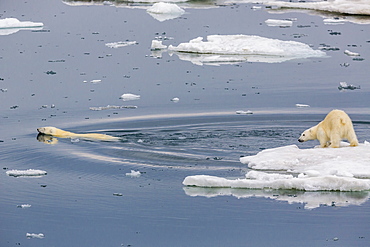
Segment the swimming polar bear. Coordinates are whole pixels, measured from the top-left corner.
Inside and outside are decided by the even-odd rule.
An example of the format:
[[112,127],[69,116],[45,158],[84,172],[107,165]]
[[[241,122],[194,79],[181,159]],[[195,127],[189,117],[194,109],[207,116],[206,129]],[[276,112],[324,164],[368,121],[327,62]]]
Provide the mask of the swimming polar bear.
[[83,134],[78,134],[71,132],[62,130],[55,127],[48,126],[50,127],[42,127],[37,129],[37,130],[40,134],[52,136],[62,138],[74,138],[93,139],[101,140],[105,141],[118,140],[119,138],[104,134],[93,133]]
[[315,126],[308,129],[303,132],[298,140],[300,142],[305,142],[305,141],[318,139],[322,148],[326,147],[339,148],[341,139],[346,139],[350,142],[350,146],[358,146],[358,142],[353,126],[352,122],[350,118],[344,111],[340,110],[331,110],[325,118],[325,119]]

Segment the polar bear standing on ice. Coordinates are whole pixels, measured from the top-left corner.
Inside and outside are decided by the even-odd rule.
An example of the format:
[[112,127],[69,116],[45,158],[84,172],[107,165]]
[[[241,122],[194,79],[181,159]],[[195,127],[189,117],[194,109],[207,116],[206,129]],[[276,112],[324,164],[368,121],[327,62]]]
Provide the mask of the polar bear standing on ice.
[[327,147],[338,148],[342,139],[346,139],[350,142],[350,146],[358,146],[358,141],[350,118],[344,111],[340,110],[331,110],[325,118],[325,119],[315,126],[308,129],[303,132],[298,140],[300,142],[305,142],[305,141],[318,139],[322,148]]

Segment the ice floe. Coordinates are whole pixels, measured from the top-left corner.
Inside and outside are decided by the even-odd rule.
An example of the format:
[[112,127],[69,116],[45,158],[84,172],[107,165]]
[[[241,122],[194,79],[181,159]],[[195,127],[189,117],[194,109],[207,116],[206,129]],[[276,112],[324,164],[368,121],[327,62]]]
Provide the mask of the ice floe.
[[245,111],[243,110],[239,110],[235,112],[237,113],[235,114],[246,115],[253,114],[253,112],[249,110]]
[[39,22],[23,21],[19,21],[18,19],[14,18],[7,18],[3,19],[0,19],[0,35],[7,35],[18,32],[20,30],[24,29],[35,30],[39,30],[43,28],[43,23]]
[[204,175],[190,176],[185,178],[183,184],[188,186],[211,187],[245,188],[254,189],[291,189],[309,191],[361,191],[370,190],[370,144],[366,142],[356,147],[348,147],[349,144],[343,142],[341,148],[321,148],[301,149],[294,145],[285,146],[271,149],[264,150],[255,155],[240,158],[241,163],[249,165],[247,166],[253,170],[246,173],[245,178],[237,179],[229,179],[218,177]]
[[282,62],[294,59],[314,57],[322,57],[326,55],[326,53],[322,51],[312,49],[309,45],[295,41],[286,41],[268,38],[252,35],[211,35],[207,36],[207,41],[203,41],[203,37],[196,38],[186,43],[181,43],[177,46],[169,45],[168,50],[176,53],[180,59],[190,61],[195,64],[199,65],[208,64],[212,64],[216,65],[223,64],[248,61],[251,62],[258,62],[275,63]]
[[140,95],[137,95],[129,93],[124,93],[126,94],[122,94],[120,97],[120,99],[122,99],[124,101],[136,100],[140,99]]
[[136,106],[122,106],[110,105],[106,105],[108,106],[96,107],[89,107],[90,110],[95,111],[107,110],[112,109],[135,109],[138,107]]
[[139,171],[131,170],[131,172],[130,173],[126,173],[126,176],[133,177],[140,177],[141,176],[141,172]]
[[6,174],[9,176],[19,177],[20,176],[40,176],[47,175],[47,172],[42,170],[29,169],[27,170],[12,170],[6,171]]
[[151,46],[151,50],[160,50],[167,49],[167,46],[162,44],[162,41],[156,40],[152,40]]
[[147,9],[147,11],[151,16],[157,20],[162,22],[166,20],[174,19],[179,17],[185,13],[185,10],[184,10],[177,5],[173,3],[163,2],[159,2],[154,4],[154,5]]
[[37,233],[26,233],[26,237],[28,238],[32,238],[43,239],[45,237],[43,233],[35,234]]
[[344,53],[345,54],[349,56],[360,56],[360,54],[355,52],[352,52],[348,50],[345,50]]
[[120,41],[118,42],[106,43],[105,45],[110,48],[117,48],[124,47],[137,44],[139,43],[135,41]]
[[293,2],[273,1],[269,1],[264,3],[264,4],[287,8],[294,8],[309,9],[323,11],[342,13],[346,14],[359,15],[370,15],[370,4],[368,0],[328,0],[330,1],[308,2]]
[[293,25],[293,21],[287,20],[268,19],[265,21],[266,25],[270,26],[287,27],[291,27]]
[[310,105],[304,104],[296,104],[296,107],[299,108],[306,108],[310,107]]
[[351,84],[347,84],[346,82],[340,82],[338,88],[341,91],[348,90],[352,90],[359,89],[361,88],[360,86],[356,86]]
[[29,204],[23,204],[21,205],[17,205],[17,208],[29,208],[32,206]]

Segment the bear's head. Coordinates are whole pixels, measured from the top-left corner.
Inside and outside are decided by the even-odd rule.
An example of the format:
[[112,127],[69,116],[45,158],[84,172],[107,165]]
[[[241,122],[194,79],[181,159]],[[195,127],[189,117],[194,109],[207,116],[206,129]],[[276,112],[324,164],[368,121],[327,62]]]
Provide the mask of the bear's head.
[[58,130],[57,128],[53,127],[40,127],[42,128],[38,128],[37,130],[40,134],[51,135],[56,135]]
[[298,140],[300,142],[304,142],[309,140],[313,140],[316,139],[313,132],[312,128],[305,130],[301,135]]

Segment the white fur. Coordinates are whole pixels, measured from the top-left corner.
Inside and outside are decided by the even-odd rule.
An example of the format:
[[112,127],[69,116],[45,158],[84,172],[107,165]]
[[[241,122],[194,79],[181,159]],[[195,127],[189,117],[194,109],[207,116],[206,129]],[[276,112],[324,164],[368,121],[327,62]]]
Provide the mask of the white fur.
[[331,110],[325,118],[325,119],[315,126],[308,129],[303,132],[298,140],[300,142],[317,139],[320,143],[320,147],[327,147],[338,148],[340,145],[340,141],[344,139],[348,140],[350,142],[350,146],[358,146],[358,141],[350,118],[344,111],[340,110]]

